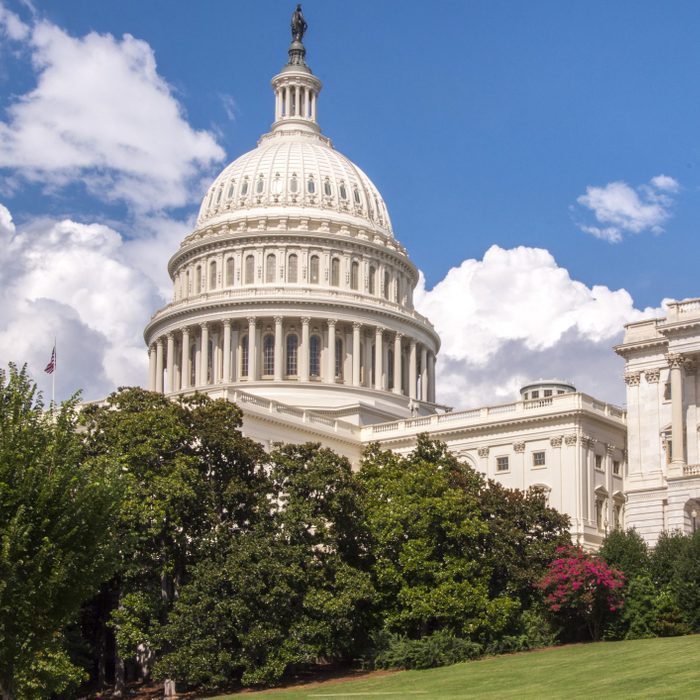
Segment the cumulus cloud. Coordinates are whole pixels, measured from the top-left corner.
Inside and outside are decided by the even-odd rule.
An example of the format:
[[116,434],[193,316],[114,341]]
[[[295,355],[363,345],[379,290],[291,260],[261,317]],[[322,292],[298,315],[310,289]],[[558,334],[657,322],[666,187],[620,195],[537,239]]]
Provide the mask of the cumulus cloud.
[[34,377],[46,392],[50,381],[42,371],[49,358],[55,337],[58,344],[57,394],[62,398],[82,387],[86,398],[98,398],[125,384],[143,384],[147,370],[147,357],[141,331],[148,318],[164,301],[155,279],[133,262],[147,252],[149,257],[158,257],[161,270],[170,250],[162,250],[171,243],[159,230],[136,241],[123,238],[116,230],[101,224],[86,224],[73,221],[36,220],[15,229],[8,209],[0,204],[0,248],[3,252],[0,268],[0,364],[28,362]]
[[612,182],[602,187],[590,186],[586,188],[586,193],[576,198],[581,210],[593,215],[597,224],[579,223],[579,229],[603,240],[613,243],[620,242],[625,233],[640,233],[646,230],[656,234],[663,233],[663,225],[670,216],[670,210],[673,204],[672,194],[679,190],[679,183],[673,178],[663,174],[652,178],[648,184],[633,188],[623,181]]
[[9,38],[27,45],[37,77],[37,87],[15,99],[6,110],[6,120],[0,123],[0,167],[13,168],[15,176],[60,187],[80,179],[93,195],[108,201],[122,201],[138,213],[153,212],[190,203],[194,189],[192,185],[213,163],[222,159],[225,154],[212,133],[192,128],[184,117],[183,110],[167,82],[158,74],[154,52],[149,44],[127,34],[120,38],[92,32],[83,37],[73,37],[45,20],[28,26],[0,5],[0,26]]
[[556,376],[573,381],[580,390],[617,402],[623,400],[622,365],[610,347],[621,339],[623,324],[643,317],[660,313],[657,309],[636,310],[629,292],[623,289],[613,291],[603,285],[590,287],[571,278],[567,270],[558,266],[548,250],[522,247],[507,250],[494,245],[485,254],[482,260],[468,259],[453,269],[432,290],[426,290],[422,277],[415,295],[416,308],[433,322],[443,341],[437,364],[439,401],[459,407],[473,406],[490,402],[514,400],[521,384],[534,379]]

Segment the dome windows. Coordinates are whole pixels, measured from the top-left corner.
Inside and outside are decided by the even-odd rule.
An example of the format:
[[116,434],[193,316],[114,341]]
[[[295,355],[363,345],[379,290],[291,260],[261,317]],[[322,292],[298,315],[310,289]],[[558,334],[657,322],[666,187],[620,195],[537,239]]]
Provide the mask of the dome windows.
[[307,192],[312,195],[315,194],[316,190],[316,186],[315,181],[313,175],[308,176],[307,185]]
[[209,264],[208,285],[208,289],[212,290],[216,287],[217,275],[217,265],[216,261],[212,260]]
[[298,283],[298,257],[295,253],[290,254],[288,259],[287,276],[287,281],[290,283]]
[[264,177],[261,173],[258,178],[255,191],[258,195],[262,194],[264,191]]
[[222,196],[223,192],[223,184],[219,189],[217,195],[216,202],[217,206],[221,201]]
[[246,196],[248,192],[248,179],[246,176],[243,180],[241,187],[240,193],[242,197]]
[[233,286],[234,282],[234,257],[228,257],[225,264],[225,282],[226,286]]
[[361,205],[361,200],[359,190],[356,186],[353,189],[353,195],[354,201],[357,206]]
[[309,262],[309,282],[312,284],[319,284],[319,255],[311,255]]
[[251,253],[245,257],[245,284],[254,284],[254,270],[255,264],[254,257]]
[[233,197],[235,190],[235,182],[233,179],[230,183],[228,190],[227,197],[229,200]]
[[335,343],[335,366],[334,370],[336,379],[342,380],[343,374],[343,342],[341,338],[336,338]]
[[334,257],[331,261],[331,271],[330,280],[331,286],[338,287],[340,284],[340,259]]
[[297,376],[298,345],[298,337],[295,333],[291,333],[287,336],[286,343],[286,374],[289,376]]
[[298,179],[296,173],[294,173],[290,179],[289,184],[289,189],[290,193],[295,194],[298,192]]
[[352,290],[358,290],[359,286],[359,264],[357,261],[353,261],[351,265],[350,284]]
[[324,194],[327,198],[332,196],[332,187],[329,178],[326,177],[324,181],[323,190],[324,190]]
[[316,379],[320,378],[321,343],[321,339],[319,335],[313,334],[310,339],[309,366],[309,373],[311,377]]
[[266,283],[274,283],[276,279],[275,269],[276,267],[276,258],[275,254],[267,254],[266,263],[266,270],[265,279]]
[[272,376],[274,373],[274,335],[267,333],[263,339],[263,376]]
[[374,266],[370,266],[369,271],[368,290],[370,294],[374,295],[376,292],[376,269]]
[[281,194],[282,190],[282,181],[279,173],[276,173],[271,186],[271,191],[273,195],[277,195]]
[[345,183],[341,181],[341,183],[339,187],[339,195],[341,200],[347,200],[347,191]]

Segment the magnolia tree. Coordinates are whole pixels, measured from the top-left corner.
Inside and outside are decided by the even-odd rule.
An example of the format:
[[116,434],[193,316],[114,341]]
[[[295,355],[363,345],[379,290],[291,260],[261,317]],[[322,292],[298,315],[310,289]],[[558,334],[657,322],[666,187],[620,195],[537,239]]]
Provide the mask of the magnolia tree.
[[574,632],[583,627],[587,629],[592,640],[599,640],[605,619],[620,610],[623,604],[622,590],[625,580],[622,572],[608,566],[603,559],[586,553],[578,547],[562,547],[557,550],[558,557],[550,563],[547,572],[537,585],[544,594],[544,601],[549,611],[556,620],[563,624],[565,632]]

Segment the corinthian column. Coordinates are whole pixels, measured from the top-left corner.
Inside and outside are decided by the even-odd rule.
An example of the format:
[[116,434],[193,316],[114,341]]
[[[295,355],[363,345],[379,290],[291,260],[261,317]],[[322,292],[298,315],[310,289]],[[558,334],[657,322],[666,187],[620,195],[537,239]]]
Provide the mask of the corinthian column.
[[396,332],[394,340],[393,375],[394,384],[393,389],[393,393],[398,394],[402,394],[402,334]]
[[155,345],[151,345],[149,349],[149,391],[155,391],[156,383],[156,349]]
[[336,319],[330,319],[327,321],[328,325],[328,351],[327,355],[328,359],[328,365],[326,374],[328,383],[335,383],[336,355],[336,344],[335,339],[336,323]]
[[209,328],[207,323],[201,323],[201,339],[200,362],[200,385],[205,386],[209,384],[208,374],[209,354]]
[[283,319],[280,315],[273,318],[275,324],[274,339],[274,381],[282,381],[283,375]]
[[436,359],[434,353],[430,352],[428,356],[428,401],[435,404],[435,394],[436,396],[435,387],[435,363]]
[[227,319],[223,321],[223,375],[222,379],[223,383],[229,383],[231,380],[231,321]]
[[682,369],[684,359],[682,355],[678,353],[669,353],[666,357],[670,367],[671,383],[672,415],[672,462],[674,465],[681,466],[685,463],[684,444],[683,417],[683,373]]
[[256,330],[256,317],[248,317],[248,369],[248,380],[253,381],[257,379],[257,353]]
[[352,385],[356,387],[360,385],[360,366],[361,352],[360,348],[361,336],[361,324],[358,322],[353,322],[353,329],[352,366]]
[[167,355],[166,359],[167,363],[168,393],[172,393],[176,390],[175,383],[175,346],[173,333],[168,333],[167,338]]
[[300,354],[298,373],[300,380],[305,382],[309,382],[309,368],[310,334],[310,317],[301,317],[302,331]]
[[423,345],[421,348],[421,401],[428,402],[428,379],[427,356],[427,348]]
[[417,379],[417,344],[415,339],[411,339],[410,343],[409,360],[409,397],[412,399],[416,399]]
[[190,367],[189,363],[190,355],[190,343],[189,328],[185,328],[182,330],[181,367],[181,389],[187,389],[190,385]]
[[155,391],[159,393],[163,393],[163,343],[163,338],[158,338],[156,345],[156,364]]
[[379,390],[383,390],[383,329],[377,326],[375,336],[375,389]]

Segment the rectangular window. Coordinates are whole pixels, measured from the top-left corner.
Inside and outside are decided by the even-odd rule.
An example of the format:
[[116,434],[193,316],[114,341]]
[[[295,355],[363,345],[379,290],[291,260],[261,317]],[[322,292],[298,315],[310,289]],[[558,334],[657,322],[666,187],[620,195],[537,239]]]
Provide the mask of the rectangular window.
[[544,392],[544,397],[551,397],[553,392],[551,391],[553,390],[545,389]]
[[595,458],[595,468],[600,471],[604,470],[603,469],[603,459],[602,455],[597,455],[596,453]]
[[536,399],[539,398],[539,391],[532,391],[531,393],[531,397],[532,399]]
[[664,400],[666,401],[670,401],[672,397],[671,392],[671,384],[670,382],[666,382],[664,386]]
[[618,461],[613,461],[613,474],[616,475],[620,475],[620,462]]
[[543,451],[533,452],[533,466],[538,467],[545,466],[545,452]]
[[509,467],[509,456],[498,456],[497,459],[497,471],[499,472],[508,471]]

